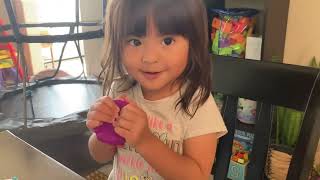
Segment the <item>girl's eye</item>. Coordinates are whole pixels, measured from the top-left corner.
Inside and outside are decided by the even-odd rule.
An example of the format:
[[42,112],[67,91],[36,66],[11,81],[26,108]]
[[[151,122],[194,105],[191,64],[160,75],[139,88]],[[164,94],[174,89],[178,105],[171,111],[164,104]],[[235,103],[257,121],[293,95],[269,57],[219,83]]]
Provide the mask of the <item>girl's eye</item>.
[[137,39],[132,39],[128,41],[130,45],[135,46],[139,46],[143,43],[139,40]]
[[174,39],[171,37],[168,37],[164,38],[164,39],[162,43],[163,45],[168,46],[174,43]]

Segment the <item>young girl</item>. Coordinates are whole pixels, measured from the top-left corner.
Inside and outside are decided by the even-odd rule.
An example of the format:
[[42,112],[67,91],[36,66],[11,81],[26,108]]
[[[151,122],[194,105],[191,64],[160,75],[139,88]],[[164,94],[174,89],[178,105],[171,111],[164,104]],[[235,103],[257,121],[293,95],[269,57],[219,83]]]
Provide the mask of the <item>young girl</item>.
[[[126,142],[123,147],[101,143],[93,132],[89,140],[89,149],[92,156],[97,162],[106,162],[113,159],[113,169],[108,179],[120,179],[131,180],[150,179],[205,180],[209,178],[216,151],[217,139],[227,132],[224,123],[211,94],[210,62],[208,48],[207,17],[205,8],[201,0],[109,0],[107,9],[105,31],[105,42],[103,68],[105,74],[104,91],[111,97],[105,96],[99,99],[90,109],[88,116],[87,125],[91,130],[105,122],[113,123],[116,133],[125,138]],[[120,111],[112,100],[116,98],[125,100],[130,103]]]

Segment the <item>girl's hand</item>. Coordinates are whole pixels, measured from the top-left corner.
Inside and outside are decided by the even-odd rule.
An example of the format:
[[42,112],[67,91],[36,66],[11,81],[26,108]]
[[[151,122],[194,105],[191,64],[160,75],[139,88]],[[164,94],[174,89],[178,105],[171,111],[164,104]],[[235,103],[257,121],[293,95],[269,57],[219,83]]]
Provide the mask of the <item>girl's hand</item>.
[[148,122],[147,115],[142,109],[138,107],[138,105],[127,98],[123,99],[130,103],[121,109],[120,115],[116,120],[114,123],[116,133],[125,138],[127,143],[132,146],[135,147],[139,146],[142,142],[144,142],[153,136],[148,126]]
[[104,96],[100,98],[91,106],[87,115],[87,119],[86,124],[89,129],[94,129],[94,128],[99,126],[102,125],[103,122],[113,123],[113,122],[118,116],[120,110],[119,108],[110,97]]

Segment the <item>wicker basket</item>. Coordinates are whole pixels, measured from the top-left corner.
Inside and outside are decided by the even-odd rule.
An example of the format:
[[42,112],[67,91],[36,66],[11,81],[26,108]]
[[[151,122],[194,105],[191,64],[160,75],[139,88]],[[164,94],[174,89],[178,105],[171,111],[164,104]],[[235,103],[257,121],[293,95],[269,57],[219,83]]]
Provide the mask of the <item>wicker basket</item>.
[[268,153],[267,162],[265,170],[265,172],[267,176],[270,180],[286,180],[287,175],[291,160],[292,156],[291,153],[286,150],[284,151],[279,149],[284,149],[283,147],[279,148],[279,147],[274,146],[270,148]]

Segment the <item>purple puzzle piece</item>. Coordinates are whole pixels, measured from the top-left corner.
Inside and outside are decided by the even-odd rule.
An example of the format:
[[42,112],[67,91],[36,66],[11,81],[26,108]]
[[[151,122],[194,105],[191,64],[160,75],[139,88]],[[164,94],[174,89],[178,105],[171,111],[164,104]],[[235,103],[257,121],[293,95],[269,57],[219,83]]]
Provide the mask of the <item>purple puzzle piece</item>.
[[[102,142],[113,145],[122,145],[125,143],[125,139],[117,134],[115,133],[113,125],[110,123],[103,123],[101,126],[94,128],[94,132],[96,133],[97,139],[101,141]],[[114,100],[114,101],[121,111],[121,109],[128,104],[128,102],[121,100]]]
[[220,39],[219,43],[219,47],[222,48],[229,47],[230,45],[230,41],[228,39],[224,38],[222,39]]

